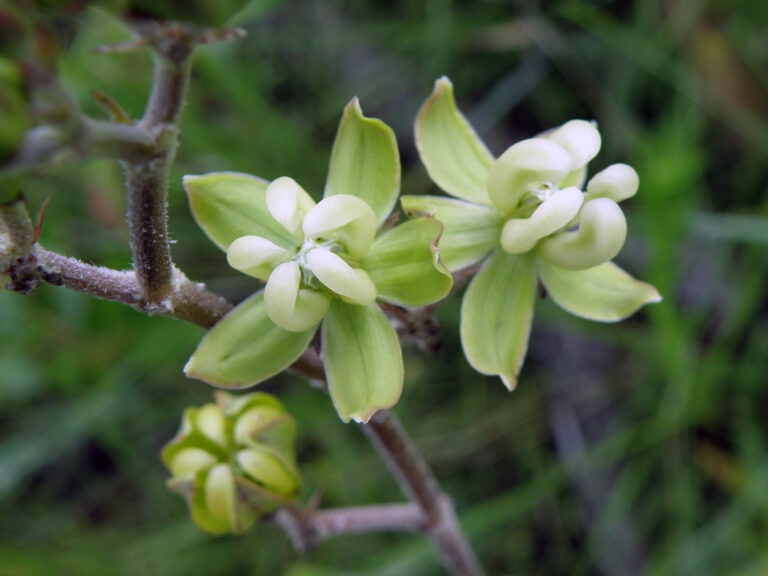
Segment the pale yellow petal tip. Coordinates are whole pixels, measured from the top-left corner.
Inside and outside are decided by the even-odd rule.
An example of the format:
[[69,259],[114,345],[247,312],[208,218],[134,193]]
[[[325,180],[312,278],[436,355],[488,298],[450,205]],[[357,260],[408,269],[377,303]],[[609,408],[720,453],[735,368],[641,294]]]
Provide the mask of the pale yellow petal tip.
[[348,114],[354,113],[361,118],[364,118],[363,112],[361,107],[359,98],[358,96],[354,96],[345,107],[343,115],[344,117]]
[[345,423],[348,423],[350,419],[361,424],[367,424],[374,415],[379,411],[388,409],[394,406],[399,401],[399,395],[398,398],[393,402],[384,406],[380,406],[350,413],[347,418],[340,414],[340,416]]
[[651,286],[651,290],[647,299],[646,298],[646,303],[651,304],[655,303],[659,303],[663,301],[663,298],[656,288]]
[[510,392],[514,391],[517,385],[518,381],[516,376],[511,376],[502,374],[498,374],[499,377],[506,388]]
[[447,76],[443,75],[435,81],[434,91],[436,92],[443,89],[452,90],[453,88],[453,84]]

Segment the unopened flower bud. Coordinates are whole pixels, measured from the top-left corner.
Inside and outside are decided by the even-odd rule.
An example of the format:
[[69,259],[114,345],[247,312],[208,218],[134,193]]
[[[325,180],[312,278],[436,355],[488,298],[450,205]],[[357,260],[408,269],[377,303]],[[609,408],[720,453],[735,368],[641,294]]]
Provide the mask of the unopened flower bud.
[[261,392],[238,397],[220,392],[217,396],[218,404],[208,404],[198,408],[188,408],[185,412],[179,434],[163,448],[162,459],[173,476],[168,482],[169,488],[181,494],[187,501],[193,520],[203,530],[212,534],[241,533],[253,525],[258,517],[294,500],[300,485],[300,478],[295,461],[294,444],[296,433],[296,421],[273,396]]

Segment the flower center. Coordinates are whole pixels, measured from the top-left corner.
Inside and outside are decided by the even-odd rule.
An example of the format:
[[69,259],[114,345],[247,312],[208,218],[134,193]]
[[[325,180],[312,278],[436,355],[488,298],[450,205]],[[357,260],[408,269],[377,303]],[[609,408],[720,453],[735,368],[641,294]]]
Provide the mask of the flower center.
[[291,259],[297,263],[301,272],[301,285],[314,289],[318,289],[322,286],[313,272],[308,259],[308,254],[313,250],[320,248],[327,250],[338,255],[345,261],[349,259],[343,254],[343,246],[337,241],[332,238],[306,238],[295,254]]

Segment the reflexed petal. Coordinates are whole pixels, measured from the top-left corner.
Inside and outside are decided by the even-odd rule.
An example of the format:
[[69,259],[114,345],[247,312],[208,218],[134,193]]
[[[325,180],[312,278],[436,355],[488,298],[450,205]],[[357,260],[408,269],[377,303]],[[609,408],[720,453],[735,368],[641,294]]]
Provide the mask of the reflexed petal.
[[365,306],[374,302],[377,295],[376,287],[370,277],[364,270],[353,268],[340,257],[326,249],[319,248],[310,251],[307,255],[307,261],[312,272],[323,285],[349,302],[360,305]]
[[511,219],[506,222],[501,233],[501,244],[503,249],[510,254],[517,254],[527,252],[532,249],[540,239],[553,233],[567,225],[578,212],[582,203],[583,195],[579,189],[572,187],[558,191],[540,205],[529,218],[521,219]]
[[456,107],[453,92],[453,86],[448,78],[444,77],[436,81],[433,93],[422,107],[417,117],[415,127],[415,138],[420,157],[431,179],[442,189],[450,195],[472,202],[486,205],[490,203],[486,189],[486,179],[494,158],[467,120]]
[[534,138],[519,142],[511,147],[493,163],[488,176],[488,194],[493,205],[503,214],[507,214],[516,208],[531,185],[543,182],[555,183],[561,180],[571,171],[571,161],[569,155],[560,145],[543,138]]
[[653,286],[635,279],[613,263],[609,262],[584,270],[568,270],[554,266],[542,259],[538,259],[539,273],[548,293],[557,304],[572,314],[595,321],[612,322],[621,320],[633,314],[644,304],[662,301],[661,297]]
[[256,384],[282,371],[293,363],[307,347],[314,334],[314,327],[304,332],[289,332],[275,325],[268,317],[264,300],[264,291],[260,291],[239,305],[213,327],[205,336],[183,370],[188,377],[200,379],[223,388],[245,388]]
[[349,255],[356,257],[364,255],[370,247],[377,229],[376,216],[372,209],[366,202],[355,196],[345,195],[340,194],[326,198],[316,205],[305,217],[303,223],[303,230],[306,238],[316,238],[327,237],[336,239],[342,244]]
[[615,257],[623,246],[626,236],[626,220],[620,207],[612,200],[605,198],[599,198],[585,202],[582,208],[579,221],[579,227],[576,231],[563,232],[551,238],[543,240],[538,247],[540,254],[554,265],[572,270],[581,270],[594,267]]
[[533,258],[527,254],[516,256],[497,250],[470,283],[463,300],[461,312],[461,340],[465,355],[473,368],[484,374],[500,376],[506,387],[511,390],[516,386],[518,373],[523,363],[527,348],[533,312],[536,278]]
[[572,120],[542,136],[562,146],[568,153],[571,159],[571,169],[575,170],[584,166],[599,153],[601,143],[601,137],[595,123],[582,120]]
[[168,464],[172,476],[179,476],[197,472],[213,466],[218,461],[216,457],[204,450],[199,448],[186,448],[177,452],[173,457]]
[[370,276],[381,299],[402,306],[423,306],[440,300],[448,294],[453,282],[452,276],[439,260],[440,252],[437,245],[443,228],[441,223],[433,219],[416,219],[401,224],[379,236],[368,253],[362,260],[363,267]]
[[197,430],[206,437],[220,446],[226,448],[227,446],[227,435],[225,418],[220,408],[215,404],[210,403],[203,406],[198,410],[195,423]]
[[183,184],[188,196],[191,211],[198,224],[215,244],[225,251],[235,239],[248,235],[258,235],[286,249],[294,249],[300,241],[274,219],[267,208],[265,194],[268,183],[260,178],[246,174],[230,172],[220,172],[197,176],[184,176]]
[[350,418],[360,422],[367,422],[377,410],[392,407],[398,400],[402,391],[404,373],[402,355],[397,334],[386,317],[375,304],[366,307],[348,304],[338,300],[334,300],[322,328],[325,369],[331,398],[341,419],[347,423]]
[[244,273],[262,280],[266,281],[275,266],[285,261],[291,256],[290,252],[259,236],[248,235],[235,239],[227,250],[227,259],[230,266]]
[[396,202],[400,186],[400,159],[395,136],[391,129],[380,120],[364,117],[356,97],[346,107],[334,142],[324,196],[326,198],[339,194],[356,196],[365,201],[374,211],[376,224],[374,230],[386,220]]
[[294,332],[303,332],[316,326],[326,314],[329,306],[330,298],[327,294],[312,289],[300,288],[301,271],[297,263],[292,261],[278,266],[270,276],[264,291],[264,299],[267,313],[272,321],[278,326],[286,330]]
[[266,190],[266,201],[268,209],[272,216],[280,223],[293,235],[301,238],[301,224],[304,217],[316,204],[308,193],[294,180],[288,177],[281,177],[270,183]]
[[255,446],[237,452],[236,457],[237,463],[249,476],[253,480],[268,490],[284,495],[290,495],[295,493],[300,483],[295,471],[273,452],[267,448]]
[[433,196],[401,196],[401,205],[409,218],[424,217],[431,217],[441,222],[444,228],[439,242],[440,258],[449,271],[455,271],[471,265],[482,259],[498,245],[501,228],[503,222],[497,211],[491,207],[474,204],[465,201]]
[[636,172],[631,166],[624,164],[615,164],[608,167],[591,178],[587,186],[587,196],[589,200],[601,197],[605,197],[617,202],[619,202],[635,195],[639,187],[639,178]]

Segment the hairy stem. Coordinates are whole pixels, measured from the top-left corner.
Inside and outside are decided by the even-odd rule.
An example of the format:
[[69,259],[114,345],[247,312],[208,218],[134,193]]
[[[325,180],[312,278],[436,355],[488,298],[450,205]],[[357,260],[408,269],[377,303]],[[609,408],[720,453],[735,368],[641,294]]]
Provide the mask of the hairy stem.
[[190,77],[192,44],[189,38],[170,35],[164,42],[156,45],[154,53],[155,71],[153,86],[144,116],[138,125],[153,135],[159,150],[151,159],[138,162],[126,161],[127,219],[134,267],[143,297],[151,305],[160,305],[173,289],[174,268],[171,256],[168,233],[167,192],[168,175],[178,146],[178,130],[175,125],[180,115]]

